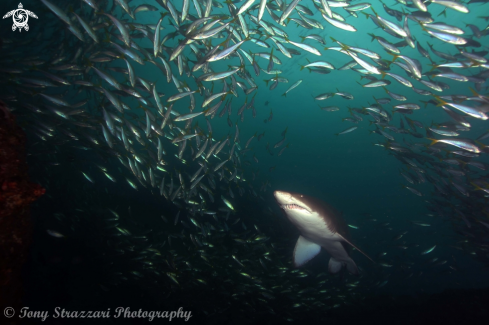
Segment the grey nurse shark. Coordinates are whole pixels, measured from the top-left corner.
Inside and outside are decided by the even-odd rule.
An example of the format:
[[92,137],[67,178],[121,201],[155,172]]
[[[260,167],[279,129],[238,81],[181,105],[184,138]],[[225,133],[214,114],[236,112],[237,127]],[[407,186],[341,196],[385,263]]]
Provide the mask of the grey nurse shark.
[[331,255],[328,268],[330,273],[336,273],[340,271],[345,264],[349,272],[358,276],[359,272],[358,267],[349,255],[343,244],[347,243],[356,249],[372,261],[367,255],[345,238],[347,228],[341,218],[335,210],[321,200],[301,194],[281,191],[275,191],[274,195],[278,203],[285,213],[288,219],[297,227],[300,232],[300,236],[296,244],[293,255],[294,263],[296,267],[302,266],[318,254],[322,247]]

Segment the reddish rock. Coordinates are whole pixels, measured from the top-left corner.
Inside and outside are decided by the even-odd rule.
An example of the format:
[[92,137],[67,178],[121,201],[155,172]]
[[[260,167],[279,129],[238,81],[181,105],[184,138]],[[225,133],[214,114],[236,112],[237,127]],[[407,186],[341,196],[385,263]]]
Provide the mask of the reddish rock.
[[[8,305],[18,311],[21,306],[22,291],[21,270],[27,259],[29,246],[32,239],[32,223],[30,213],[30,204],[46,192],[40,185],[29,182],[27,171],[25,144],[26,140],[24,132],[15,122],[15,117],[10,112],[4,103],[0,101],[0,306],[1,310]],[[10,320],[15,324],[15,318]]]

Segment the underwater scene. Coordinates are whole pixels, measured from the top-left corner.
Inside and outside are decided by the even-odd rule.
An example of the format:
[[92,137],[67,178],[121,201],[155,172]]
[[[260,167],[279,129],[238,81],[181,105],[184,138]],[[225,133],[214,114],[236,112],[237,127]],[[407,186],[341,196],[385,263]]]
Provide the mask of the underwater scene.
[[489,92],[489,1],[402,0],[368,1],[288,0],[45,0],[1,0],[0,40],[0,290],[1,324],[142,324],[153,323],[250,324],[326,323],[339,324],[486,323],[488,318],[489,216]]

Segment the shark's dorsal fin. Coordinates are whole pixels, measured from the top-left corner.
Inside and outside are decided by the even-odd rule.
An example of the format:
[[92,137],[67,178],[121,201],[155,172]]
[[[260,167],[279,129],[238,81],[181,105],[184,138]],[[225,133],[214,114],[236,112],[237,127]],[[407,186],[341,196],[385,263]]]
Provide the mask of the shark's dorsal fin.
[[341,237],[343,241],[344,240],[346,242],[361,253],[362,254],[370,260],[375,263],[369,256],[360,249],[357,247],[343,236],[342,235],[338,233],[337,235]]

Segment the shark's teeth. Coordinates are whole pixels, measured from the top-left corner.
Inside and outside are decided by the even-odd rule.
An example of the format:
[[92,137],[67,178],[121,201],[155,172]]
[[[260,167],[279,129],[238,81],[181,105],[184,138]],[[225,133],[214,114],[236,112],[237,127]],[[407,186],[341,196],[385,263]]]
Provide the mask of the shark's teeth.
[[296,204],[288,204],[284,205],[284,208],[286,209],[290,209],[305,210],[304,208]]

